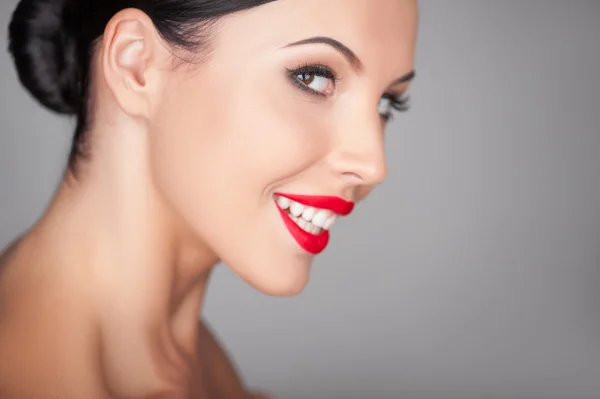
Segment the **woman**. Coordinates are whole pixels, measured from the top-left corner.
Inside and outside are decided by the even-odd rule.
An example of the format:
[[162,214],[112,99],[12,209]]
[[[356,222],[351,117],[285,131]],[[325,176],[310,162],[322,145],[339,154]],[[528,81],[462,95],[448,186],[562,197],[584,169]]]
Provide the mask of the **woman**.
[[39,102],[54,112],[76,116],[77,122],[70,160],[59,189],[40,220],[3,253],[0,285],[0,389],[6,398],[252,398],[210,331],[198,319],[211,269],[221,260],[250,285],[268,295],[286,296],[298,294],[306,286],[313,257],[325,249],[335,217],[347,216],[357,202],[386,177],[383,142],[385,126],[394,111],[406,109],[406,91],[412,77],[418,6],[411,0],[21,0],[10,23],[10,48],[21,82]]

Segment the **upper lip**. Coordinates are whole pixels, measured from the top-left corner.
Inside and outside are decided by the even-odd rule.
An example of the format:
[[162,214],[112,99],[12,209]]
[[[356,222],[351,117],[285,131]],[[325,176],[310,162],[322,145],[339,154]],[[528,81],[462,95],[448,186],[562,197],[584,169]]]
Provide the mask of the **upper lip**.
[[287,193],[276,193],[276,195],[287,198],[298,203],[316,208],[325,209],[329,210],[341,216],[345,216],[351,213],[354,207],[354,202],[347,201],[342,198],[336,196],[314,195],[289,194]]

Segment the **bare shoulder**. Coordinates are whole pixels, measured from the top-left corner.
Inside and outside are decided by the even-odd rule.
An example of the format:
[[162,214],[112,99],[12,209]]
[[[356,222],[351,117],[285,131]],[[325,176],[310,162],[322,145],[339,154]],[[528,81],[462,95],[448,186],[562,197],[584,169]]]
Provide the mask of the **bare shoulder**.
[[217,338],[216,335],[204,320],[199,320],[199,344],[201,355],[200,361],[207,372],[208,384],[212,393],[216,397],[223,397],[235,399],[273,399],[270,397],[261,393],[250,392],[244,384],[233,362],[224,348]]
[[13,256],[16,250],[22,239],[23,238],[19,237],[14,240],[5,248],[0,252],[0,271],[7,264]]
[[212,331],[204,320],[199,320],[199,332],[198,339],[200,351],[200,361],[206,373],[207,383],[210,392],[216,397],[225,397],[239,399],[246,399],[245,389],[239,376],[237,371],[225,350]]
[[18,248],[23,238],[19,237],[14,240],[5,248],[0,252],[0,295],[2,292],[3,280],[5,280],[6,273],[8,272],[9,265],[13,262]]

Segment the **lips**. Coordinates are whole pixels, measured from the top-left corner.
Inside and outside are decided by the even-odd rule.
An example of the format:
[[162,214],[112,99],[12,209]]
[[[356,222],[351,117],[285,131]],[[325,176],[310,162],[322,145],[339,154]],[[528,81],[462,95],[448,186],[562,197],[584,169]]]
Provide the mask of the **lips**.
[[[308,229],[300,227],[299,223],[304,221],[298,219],[302,216],[296,216],[290,213],[288,208],[279,206],[276,199],[275,201],[276,205],[285,224],[292,236],[300,246],[306,251],[312,254],[318,254],[324,250],[328,244],[330,235],[327,227],[324,229],[318,229],[318,233],[313,229]],[[275,193],[275,197],[283,197],[319,211],[324,212],[330,211],[337,215],[344,216],[350,214],[354,207],[354,203],[350,202],[338,197],[328,196],[315,196],[279,193]],[[300,224],[304,227],[306,225]]]
[[320,234],[316,235],[305,231],[295,222],[290,217],[287,212],[278,207],[278,209],[285,224],[292,236],[304,250],[312,254],[317,254],[323,251],[329,243],[329,231],[323,230]]
[[316,196],[281,193],[275,193],[278,195],[308,206],[315,207],[313,208],[327,209],[341,216],[346,216],[350,214],[354,207],[354,203],[345,200],[339,197],[329,196]]

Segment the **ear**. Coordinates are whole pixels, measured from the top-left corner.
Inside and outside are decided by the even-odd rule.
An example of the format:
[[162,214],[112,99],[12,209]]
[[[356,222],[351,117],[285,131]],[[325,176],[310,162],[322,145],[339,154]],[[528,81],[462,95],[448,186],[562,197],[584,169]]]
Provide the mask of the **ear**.
[[159,64],[165,48],[159,44],[159,36],[150,18],[140,10],[131,8],[120,11],[112,17],[105,29],[100,60],[104,74],[104,78],[114,97],[119,105],[125,113],[133,117],[144,117],[148,116],[152,107],[152,101],[156,96],[159,86]]

